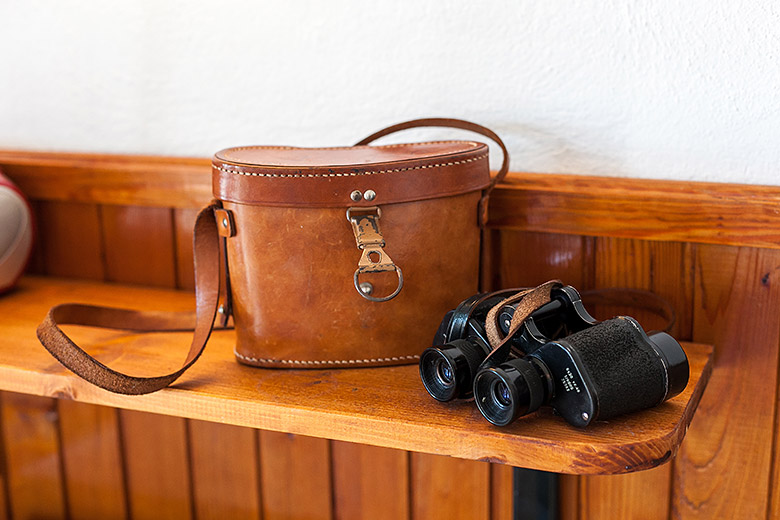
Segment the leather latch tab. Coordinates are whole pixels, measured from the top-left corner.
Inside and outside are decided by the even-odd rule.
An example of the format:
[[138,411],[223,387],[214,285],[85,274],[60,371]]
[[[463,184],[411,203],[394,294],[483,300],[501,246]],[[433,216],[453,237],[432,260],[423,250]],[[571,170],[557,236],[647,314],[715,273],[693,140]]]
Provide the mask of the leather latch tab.
[[[403,285],[403,277],[401,269],[397,266],[383,249],[386,244],[379,226],[379,221],[381,217],[381,209],[375,206],[370,207],[352,207],[347,210],[347,219],[351,223],[358,249],[362,250],[362,255],[358,262],[358,267],[354,275],[354,284],[359,294],[366,299],[377,302],[387,301],[395,297],[400,291]],[[388,296],[382,297],[373,296],[363,288],[359,280],[360,274],[381,272],[394,271],[398,274],[399,283],[395,291]]]
[[214,211],[217,224],[219,236],[226,238],[232,237],[236,235],[235,224],[232,211],[224,209],[217,209]]

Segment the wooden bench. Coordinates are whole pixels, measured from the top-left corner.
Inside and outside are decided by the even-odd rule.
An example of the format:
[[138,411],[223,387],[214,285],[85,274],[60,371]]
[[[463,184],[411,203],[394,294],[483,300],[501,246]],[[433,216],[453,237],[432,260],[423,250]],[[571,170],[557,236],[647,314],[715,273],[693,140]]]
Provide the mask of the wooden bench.
[[[203,367],[170,390],[143,398],[113,396],[72,379],[40,347],[28,362],[0,352],[2,398],[0,515],[85,517],[238,516],[337,518],[433,518],[433,511],[451,518],[512,518],[512,472],[508,466],[432,455],[438,453],[570,473],[616,472],[627,459],[608,456],[616,451],[582,459],[582,447],[633,446],[665,453],[663,443],[648,441],[647,420],[635,417],[582,432],[567,427],[560,419],[542,416],[506,431],[491,427],[468,409],[419,399],[419,388],[393,386],[392,400],[414,396],[409,409],[370,411],[371,402],[382,398],[378,370],[332,372],[321,378],[312,372],[257,371],[232,362],[229,332],[209,347]],[[771,456],[774,444],[780,298],[776,279],[780,274],[780,189],[550,175],[514,174],[491,201],[491,228],[486,232],[484,287],[531,285],[556,276],[581,289],[618,286],[652,289],[675,303],[679,314],[674,333],[678,338],[718,345],[712,382],[676,460],[652,470],[618,476],[565,477],[559,480],[563,518],[630,517],[667,514],[748,517],[778,507],[770,492],[776,466]],[[79,281],[29,277],[5,307],[23,308],[13,333],[22,336],[50,303],[71,299],[162,308],[187,308],[189,295],[170,290],[192,288],[190,236],[195,210],[210,198],[209,165],[205,160],[2,152],[0,166],[31,197],[41,226],[32,274]],[[147,358],[117,354],[126,335],[78,330],[106,356],[137,370],[147,366]],[[236,378],[263,383],[259,401],[249,392],[228,407],[225,403],[235,391],[224,386]],[[317,384],[333,394],[309,405],[298,402],[290,381],[301,387]],[[705,372],[706,348],[686,344],[697,374]],[[414,367],[383,369],[409,383]],[[184,343],[182,338],[154,336],[138,341]],[[663,431],[682,436],[685,421],[667,426]],[[724,467],[750,473],[750,484]],[[144,285],[118,289],[104,282]],[[757,449],[743,453],[745,437]],[[660,417],[662,408],[645,413]]]

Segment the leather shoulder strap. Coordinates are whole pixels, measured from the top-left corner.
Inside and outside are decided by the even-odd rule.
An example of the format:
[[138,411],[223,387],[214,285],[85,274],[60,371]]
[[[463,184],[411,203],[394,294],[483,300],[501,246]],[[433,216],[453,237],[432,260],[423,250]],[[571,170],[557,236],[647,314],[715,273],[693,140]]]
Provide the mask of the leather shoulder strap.
[[[196,289],[196,313],[183,313],[148,312],[78,304],[64,304],[53,307],[37,329],[37,336],[45,348],[66,367],[86,380],[102,388],[117,393],[135,395],[150,393],[170,385],[196,361],[202,352],[210,336],[216,315],[220,291],[219,254],[219,239],[214,213],[218,206],[214,203],[203,209],[197,216],[194,233],[194,250]],[[155,377],[135,377],[116,371],[106,366],[75,344],[59,327],[64,324],[81,325],[103,328],[138,331],[161,331],[194,330],[190,348],[181,368],[172,373]]]
[[498,135],[486,127],[464,120],[448,118],[423,118],[399,123],[380,130],[359,141],[355,146],[367,145],[380,138],[393,133],[408,129],[422,127],[445,127],[466,130],[480,134],[494,141],[502,150],[503,158],[502,164],[498,172],[484,192],[479,204],[479,212],[480,226],[484,227],[487,221],[487,207],[490,194],[497,184],[503,180],[509,171],[509,156],[506,146]]

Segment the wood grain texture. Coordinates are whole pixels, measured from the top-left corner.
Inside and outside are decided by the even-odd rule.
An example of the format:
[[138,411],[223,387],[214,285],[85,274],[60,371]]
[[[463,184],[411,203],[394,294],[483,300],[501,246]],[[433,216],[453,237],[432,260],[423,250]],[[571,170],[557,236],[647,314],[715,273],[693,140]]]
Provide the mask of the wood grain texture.
[[[755,246],[775,249],[780,248],[780,187],[552,174],[511,173],[491,196],[489,226],[550,233]],[[210,160],[204,159],[86,154],[68,154],[6,150],[0,152],[0,164],[6,173],[31,199],[86,202],[102,204],[189,208],[201,208],[212,198]]]
[[491,464],[490,471],[490,491],[491,495],[490,514],[491,520],[514,520],[514,496],[513,467],[499,464]]
[[489,520],[491,504],[490,481],[490,464],[419,453],[412,453],[411,458],[412,520],[423,520],[438,518],[452,520]]
[[127,517],[127,507],[119,426],[116,409],[92,405],[66,400],[59,400],[58,405],[63,463],[70,513],[73,518],[86,519],[121,519]]
[[[152,300],[158,310],[181,310],[191,305],[191,293],[158,289],[26,278],[17,292],[0,302],[0,326],[7,334],[0,342],[0,388],[28,393],[70,397],[80,401],[297,434],[516,465],[541,470],[580,474],[599,474],[636,471],[658,465],[674,455],[707,381],[710,348],[700,345],[685,345],[691,362],[692,383],[682,394],[659,407],[624,417],[618,421],[598,422],[585,429],[573,428],[547,412],[525,418],[505,428],[495,428],[484,420],[472,403],[440,403],[431,399],[420,383],[417,366],[340,370],[267,370],[238,365],[233,356],[234,331],[215,331],[204,354],[185,376],[171,388],[143,396],[124,396],[100,390],[62,368],[38,343],[32,333],[45,310],[67,293],[79,300],[121,307],[142,307]],[[118,370],[139,375],[161,374],[180,363],[190,339],[187,333],[128,334],[124,332],[79,328],[74,337],[89,351]],[[555,450],[550,451],[550,439],[554,439]]]
[[175,256],[176,258],[176,287],[180,289],[195,289],[195,284],[193,262],[193,233],[194,225],[199,209],[179,208],[174,211]]
[[640,520],[660,520],[669,518],[670,506],[671,465],[667,464],[647,471],[624,475],[580,477],[580,497],[579,518],[590,520],[633,519]]
[[139,284],[172,288],[176,286],[176,267],[174,247],[173,217],[170,209],[129,206],[103,206],[101,210],[102,216],[102,231],[105,247],[106,281]]
[[12,179],[29,198],[39,200],[51,200],[71,202],[95,202],[103,204],[163,207],[202,207],[212,198],[211,187],[211,160],[177,157],[161,157],[41,152],[0,150],[0,165],[8,177]]
[[303,436],[263,431],[260,434],[262,501],[264,520],[283,520],[293,518],[317,520],[328,520],[332,518],[332,489],[329,442],[326,440]]
[[696,340],[710,341],[717,345],[712,379],[674,468],[673,517],[678,518],[763,518],[767,513],[772,445],[772,430],[775,423],[775,389],[777,385],[778,347],[780,334],[780,251],[716,246],[697,246],[693,333]]
[[188,445],[188,439],[185,420],[177,417],[167,417],[124,410],[120,413],[130,517],[135,519],[190,518],[193,514]]
[[103,280],[105,276],[105,271],[99,206],[92,204],[76,204],[57,201],[47,201],[37,203],[39,225],[37,229],[39,246],[43,255],[43,269],[45,273],[54,276]]
[[11,518],[10,499],[8,481],[8,466],[6,452],[6,445],[4,437],[3,416],[2,410],[3,392],[0,392],[0,520],[7,520]]
[[[693,249],[691,245],[677,242],[665,242],[609,238],[597,238],[596,242],[595,263],[595,286],[599,288],[618,287],[648,290],[660,296],[672,305],[676,314],[676,321],[669,333],[679,340],[691,340],[693,294]],[[641,323],[646,330],[662,330],[666,322],[658,316],[643,309],[626,307],[602,309],[604,315],[600,318],[605,319],[621,313],[633,316]]]
[[338,520],[359,520],[365,518],[380,520],[405,520],[409,518],[409,453],[404,451],[356,444],[352,443],[333,441],[331,445],[332,450],[334,518]]
[[588,289],[592,283],[592,239],[574,235],[567,235],[530,232],[503,230],[490,230],[493,236],[492,249],[493,260],[496,264],[492,287],[496,289],[514,287],[533,287],[552,279],[558,279],[579,289]]
[[195,510],[195,519],[242,519],[259,518],[261,514],[258,460],[259,460],[257,430],[201,421],[188,421],[190,454]]
[[56,400],[42,397],[3,392],[1,396],[2,400],[2,424],[6,450],[11,517],[15,519],[62,518],[67,517],[68,511],[64,487],[57,422],[58,418]]
[[717,183],[668,181],[570,175],[521,173],[510,175],[491,197],[489,226],[493,227],[510,228],[542,232],[655,240],[741,245],[776,249],[780,248],[780,187]]
[[[649,290],[663,297],[673,305],[677,314],[677,320],[671,333],[678,338],[690,335],[691,314],[693,295],[693,277],[691,248],[686,244],[671,242],[654,242],[639,240],[612,238],[597,238],[595,244],[594,269],[595,288],[620,287]],[[660,519],[668,517],[671,481],[670,467],[664,467],[611,479],[592,477],[582,477],[580,487],[581,505],[580,518],[585,519],[618,518],[637,518]],[[641,309],[625,308],[599,308],[592,310],[597,317],[605,319],[615,315],[626,314],[635,317],[646,330],[661,330],[665,324],[661,318]]]

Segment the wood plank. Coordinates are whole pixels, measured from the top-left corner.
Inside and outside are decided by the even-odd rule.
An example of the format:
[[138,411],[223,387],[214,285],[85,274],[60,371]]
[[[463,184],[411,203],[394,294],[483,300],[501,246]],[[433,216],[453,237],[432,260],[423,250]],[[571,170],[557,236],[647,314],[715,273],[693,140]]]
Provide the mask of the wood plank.
[[195,509],[195,517],[201,520],[212,518],[217,519],[228,518],[232,519],[257,518],[261,516],[258,462],[258,440],[256,430],[202,421],[189,421],[190,452]]
[[409,452],[335,441],[331,445],[332,450],[334,517],[340,520],[371,518],[376,519],[400,520],[409,518]]
[[6,453],[7,450],[4,435],[2,404],[3,400],[2,396],[4,392],[0,392],[0,520],[7,520],[11,519],[11,513],[9,496],[8,473],[8,465]]
[[139,206],[197,208],[203,206],[213,198],[211,191],[211,165],[209,159],[197,158],[65,153],[0,150],[0,165],[8,177],[12,179],[30,199]]
[[513,473],[514,469],[510,466],[498,464],[491,464],[490,473],[490,491],[491,495],[490,514],[490,520],[514,520],[514,488]]
[[70,513],[72,517],[82,519],[127,518],[127,509],[123,465],[117,410],[110,408],[64,400],[58,400],[62,453]]
[[4,392],[0,396],[2,400],[2,424],[7,460],[9,500],[12,518],[66,518],[68,510],[64,488],[57,423],[58,417],[55,399]]
[[670,508],[671,465],[668,464],[646,471],[622,475],[580,477],[580,518],[591,520],[616,518],[657,520],[669,518]]
[[176,258],[176,287],[182,289],[194,289],[195,285],[193,262],[193,233],[194,225],[199,209],[177,208],[174,212],[175,254]]
[[193,513],[188,452],[188,439],[185,419],[124,410],[120,413],[130,517],[136,519],[181,518],[191,518]]
[[262,500],[263,516],[265,520],[300,518],[319,520],[327,520],[332,518],[332,490],[329,443],[323,439],[266,431],[260,431]]
[[776,249],[780,248],[780,187],[717,183],[618,178],[571,175],[521,173],[509,175],[502,186],[491,195],[489,226],[521,229],[527,231],[670,241],[741,245]]
[[490,516],[491,497],[490,492],[490,465],[485,463],[418,453],[412,453],[411,458],[412,512],[411,519],[422,520],[433,518],[445,518],[449,520],[487,520]]
[[[620,287],[649,290],[667,299],[677,311],[678,319],[671,333],[678,338],[682,332],[690,336],[693,273],[691,269],[691,250],[687,244],[668,242],[654,242],[613,238],[597,238],[595,250],[595,287]],[[582,519],[615,518],[668,518],[670,504],[671,466],[664,466],[612,479],[595,477],[582,477],[580,486],[581,502],[580,515]],[[649,312],[632,308],[596,309],[595,315],[603,320],[617,314],[627,314],[636,318],[646,330],[661,329],[664,325],[663,320]]]
[[[489,226],[550,233],[751,246],[780,249],[780,214],[776,210],[780,200],[780,187],[554,174],[511,173],[491,196]],[[68,154],[6,150],[0,152],[0,164],[6,173],[31,199],[87,202],[104,204],[188,208],[201,208],[212,198],[210,161],[205,159],[86,154]]]
[[580,514],[581,492],[580,485],[583,478],[575,475],[560,475],[558,491],[559,497],[559,520],[580,520]]
[[37,228],[39,242],[43,257],[43,268],[45,273],[54,276],[100,280],[104,279],[105,273],[99,208],[96,204],[68,203],[57,201],[45,201],[37,204],[39,222],[44,223]]
[[674,518],[764,518],[767,513],[772,445],[772,430],[775,423],[775,390],[777,386],[778,346],[780,342],[780,251],[716,246],[698,246],[697,251],[693,338],[700,341],[712,341],[717,345],[711,382],[675,465],[673,512]]
[[139,284],[164,287],[176,287],[176,265],[175,261],[173,221],[171,210],[164,208],[151,208],[132,206],[102,206],[103,239],[105,244],[106,276],[107,281]]
[[551,279],[558,279],[581,290],[589,288],[592,282],[590,248],[591,239],[580,236],[517,231],[519,230],[491,230],[498,235],[498,241],[493,247],[493,261],[497,262],[495,288],[536,286]]
[[[33,278],[23,278],[20,290],[0,300],[0,325],[5,335],[0,340],[0,389],[50,396],[68,396],[78,401],[339,440],[502,463],[548,471],[579,474],[600,474],[637,471],[663,463],[674,455],[706,384],[711,348],[701,345],[685,344],[692,366],[692,383],[682,394],[659,407],[577,430],[546,411],[524,418],[503,429],[488,424],[470,402],[438,403],[420,385],[417,366],[337,370],[281,370],[252,368],[236,363],[233,353],[234,331],[215,331],[201,359],[171,388],[143,396],[127,396],[109,393],[81,380],[59,365],[38,343],[33,333],[41,316],[66,293],[73,299],[120,307],[146,307],[152,301],[158,310],[183,310],[191,306],[192,293],[159,289]],[[191,336],[184,333],[128,334],[123,332],[72,327],[71,333],[86,349],[116,369],[141,376],[164,373],[180,364]]]

